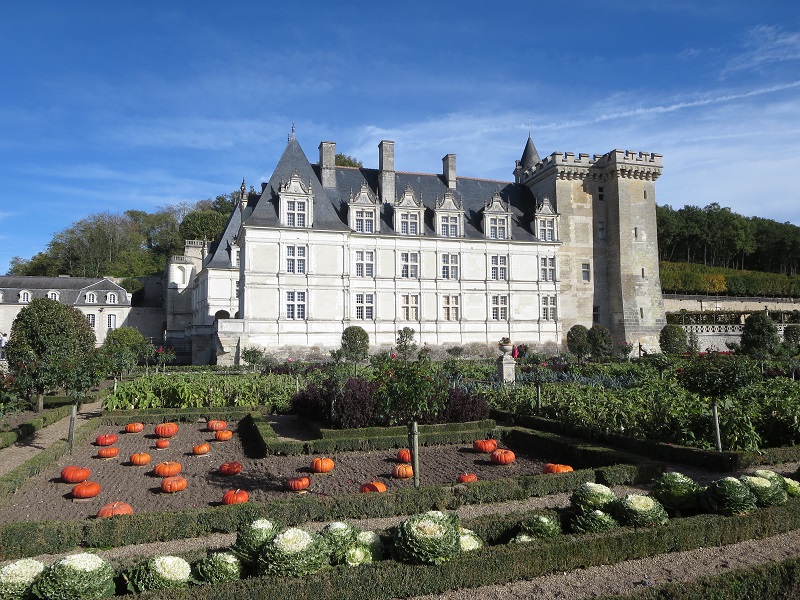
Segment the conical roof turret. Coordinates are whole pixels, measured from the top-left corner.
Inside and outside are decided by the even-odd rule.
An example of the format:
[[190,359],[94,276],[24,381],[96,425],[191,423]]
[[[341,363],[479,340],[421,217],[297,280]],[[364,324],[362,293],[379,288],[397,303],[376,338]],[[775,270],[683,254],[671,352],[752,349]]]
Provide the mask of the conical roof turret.
[[532,139],[529,134],[527,142],[520,161],[520,165],[524,171],[531,168],[541,161]]

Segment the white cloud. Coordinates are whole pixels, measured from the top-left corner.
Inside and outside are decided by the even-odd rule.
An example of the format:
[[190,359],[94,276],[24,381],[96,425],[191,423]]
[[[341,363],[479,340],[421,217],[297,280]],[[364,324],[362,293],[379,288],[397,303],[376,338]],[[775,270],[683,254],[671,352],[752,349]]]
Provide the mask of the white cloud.
[[750,30],[745,38],[744,45],[744,51],[730,60],[723,71],[723,75],[751,70],[770,64],[783,62],[800,60],[800,32],[792,31],[784,31],[779,27],[771,25],[758,25]]

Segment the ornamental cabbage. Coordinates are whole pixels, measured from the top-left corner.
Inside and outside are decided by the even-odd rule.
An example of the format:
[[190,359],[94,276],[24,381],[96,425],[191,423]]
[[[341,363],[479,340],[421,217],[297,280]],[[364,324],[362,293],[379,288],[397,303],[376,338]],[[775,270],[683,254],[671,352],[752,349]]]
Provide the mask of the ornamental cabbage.
[[788,477],[784,477],[784,487],[789,497],[795,497],[800,496],[800,482]]
[[113,596],[115,592],[114,572],[109,562],[96,555],[88,553],[82,553],[65,557],[44,570],[34,582],[32,588],[32,593],[38,597],[47,600],[71,600],[98,599]]
[[593,511],[579,514],[577,514],[571,519],[570,526],[571,531],[575,533],[598,533],[608,531],[619,527],[619,524],[611,515],[600,510]]
[[288,528],[261,547],[258,558],[259,574],[270,574],[299,576],[313,573],[318,571],[330,563],[330,551],[328,545],[320,535],[308,532],[299,528]]
[[341,522],[332,522],[325,526],[320,534],[328,546],[330,553],[330,560],[332,565],[341,564],[346,562],[346,555],[349,549],[356,544],[360,530],[347,523]]
[[459,544],[462,552],[467,552],[477,550],[483,546],[483,542],[474,531],[461,527],[458,528],[459,536]]
[[16,600],[24,598],[29,595],[33,583],[45,569],[45,565],[36,559],[25,558],[10,563],[0,568],[0,598],[11,600]]
[[580,512],[590,512],[594,510],[598,510],[607,511],[611,505],[616,499],[614,492],[608,487],[604,485],[591,482],[585,482],[571,495],[571,503],[573,508]]
[[262,546],[273,539],[280,532],[280,527],[278,523],[265,519],[259,519],[251,523],[240,528],[237,532],[237,536],[236,540],[230,549],[240,560],[245,567],[252,568],[256,565],[259,553]]
[[560,520],[557,515],[549,514],[541,514],[524,521],[520,525],[520,532],[531,536],[535,538],[544,539],[550,539],[562,534]]
[[750,490],[756,498],[756,506],[760,507],[773,506],[784,504],[787,500],[788,496],[783,487],[782,482],[778,482],[776,478],[768,479],[758,476],[742,475],[740,479]]
[[682,473],[674,472],[668,472],[653,480],[653,496],[672,514],[679,515],[697,511],[699,507],[699,494],[702,488],[693,480]]
[[243,572],[241,561],[231,552],[213,552],[195,564],[194,569],[197,579],[202,582],[213,583],[211,584],[233,581],[241,578]]
[[458,521],[455,516],[436,511],[411,516],[396,527],[394,533],[394,545],[400,560],[413,563],[432,564],[440,564],[449,560],[460,552],[460,543],[458,529]]
[[161,591],[186,587],[191,577],[191,567],[187,561],[179,556],[155,556],[140,564],[133,566],[125,576],[128,582],[128,589],[136,594],[150,591]]
[[708,511],[725,515],[746,514],[756,509],[756,499],[749,487],[734,477],[726,477],[711,483],[700,497],[701,503]]
[[384,544],[382,538],[378,534],[373,531],[360,531],[357,536],[357,543],[364,546],[369,549],[373,561],[378,561],[384,558],[385,550]]
[[668,516],[663,506],[651,496],[636,494],[628,494],[616,502],[613,508],[615,515],[622,524],[635,527],[641,527],[659,525],[667,522]]
[[373,562],[373,557],[371,551],[367,546],[361,544],[357,544],[348,548],[345,553],[343,563],[349,566],[356,566]]

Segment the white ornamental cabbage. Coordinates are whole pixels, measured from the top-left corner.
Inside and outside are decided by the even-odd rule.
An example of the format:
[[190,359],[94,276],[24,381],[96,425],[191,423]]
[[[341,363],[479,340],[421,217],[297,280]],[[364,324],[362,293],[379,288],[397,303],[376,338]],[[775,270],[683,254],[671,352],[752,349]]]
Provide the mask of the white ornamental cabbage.
[[96,599],[114,595],[115,585],[113,580],[114,572],[109,562],[96,555],[87,552],[68,556],[58,561],[46,569],[42,573],[35,581],[32,587],[33,594],[46,600],[57,599]]
[[786,477],[784,477],[784,488],[790,497],[795,497],[800,496],[800,483],[794,479]]
[[358,534],[360,530],[345,522],[332,522],[324,527],[321,534],[328,547],[331,554],[331,564],[340,564],[346,562],[346,552],[357,543]]
[[279,534],[272,540],[261,547],[258,558],[259,574],[269,574],[298,576],[313,573],[328,565],[330,558],[330,548],[321,535],[308,532],[300,528],[289,528]]
[[622,523],[629,526],[638,527],[651,526],[663,524],[667,522],[668,516],[663,506],[656,500],[650,496],[635,494],[628,494],[617,502],[615,507],[615,511],[618,518]]
[[461,552],[467,552],[477,550],[483,546],[483,542],[474,531],[464,528],[459,528],[459,541]]
[[604,485],[591,482],[585,482],[572,494],[571,499],[572,506],[579,511],[584,512],[589,512],[593,510],[598,510],[607,511],[611,505],[616,500],[616,496],[610,488]]
[[11,600],[15,600],[27,597],[33,583],[45,569],[45,565],[36,559],[25,558],[10,563],[0,568],[0,598]]
[[766,478],[759,476],[753,476],[743,475],[740,479],[750,490],[755,497],[757,506],[763,507],[784,504],[788,498],[787,493],[783,486],[783,481],[778,479],[779,475],[774,473],[775,477]]
[[154,556],[145,562],[131,568],[127,575],[128,585],[129,590],[138,593],[153,591],[160,591],[184,587],[188,585],[191,574],[191,568],[188,562],[182,558],[174,556]]
[[384,557],[385,551],[383,542],[380,536],[373,531],[362,531],[358,533],[357,539],[357,543],[368,548],[372,556],[372,561],[379,561]]
[[395,530],[395,547],[401,560],[414,563],[433,564],[439,564],[452,558],[460,552],[458,517],[438,511],[431,511],[426,513],[411,516],[397,526]]
[[198,562],[194,568],[198,580],[210,583],[220,583],[239,579],[242,575],[242,565],[239,559],[231,552],[214,552]]
[[276,522],[266,519],[259,519],[237,530],[237,539],[230,549],[242,562],[246,567],[253,567],[257,561],[260,549],[268,542],[272,540],[280,532],[280,526]]
[[356,566],[373,562],[373,556],[368,546],[358,544],[346,550],[344,560],[343,562],[349,566]]

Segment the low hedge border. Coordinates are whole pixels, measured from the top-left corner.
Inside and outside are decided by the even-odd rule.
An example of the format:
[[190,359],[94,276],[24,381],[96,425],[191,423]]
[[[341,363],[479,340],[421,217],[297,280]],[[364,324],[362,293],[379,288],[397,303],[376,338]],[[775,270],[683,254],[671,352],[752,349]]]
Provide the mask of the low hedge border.
[[538,430],[569,435],[582,439],[597,440],[654,459],[696,466],[719,472],[728,472],[741,470],[755,465],[800,461],[800,446],[764,449],[760,452],[719,452],[612,434],[605,434],[586,428],[568,427],[558,421],[530,415],[515,415],[511,413],[492,412],[500,420],[508,420],[516,424]]
[[[252,422],[257,434],[262,439],[255,442],[255,446],[264,453],[262,457],[274,455],[325,454],[341,451],[358,451],[381,450],[408,446],[407,427],[372,428],[341,430],[326,430],[328,437],[305,441],[285,440],[279,439],[270,425],[266,420],[257,418]],[[478,437],[484,437],[496,427],[493,420],[464,423],[420,426],[419,442],[423,445],[471,443]]]
[[[436,566],[411,565],[389,560],[354,568],[340,567],[301,577],[257,577],[211,586],[202,586],[147,596],[154,598],[205,600],[210,599],[293,599],[338,600],[346,589],[348,597],[366,600],[439,594],[448,590],[503,584],[553,573],[653,556],[669,552],[724,545],[776,535],[800,527],[800,500],[793,500],[783,506],[761,509],[751,514],[733,517],[706,515],[673,520],[662,526],[638,529],[624,528],[602,534],[566,535],[548,541],[490,546],[477,551],[463,554],[448,562]],[[463,524],[491,543],[509,539],[519,522],[532,516],[536,512],[507,515],[494,515],[468,521]],[[798,577],[797,559],[787,563],[784,576],[781,564],[762,567],[764,571],[778,570],[775,575],[768,574],[761,579],[774,581],[770,587],[775,590],[776,579],[796,585]],[[738,598],[754,597],[747,587],[740,585]],[[683,594],[674,598],[721,597],[703,594],[691,596]],[[674,596],[649,595],[645,598],[665,598]]]
[[124,425],[133,421],[137,421],[149,424],[154,424],[168,421],[183,422],[195,422],[201,420],[218,419],[234,421],[239,421],[251,415],[260,416],[269,411],[269,407],[244,408],[240,407],[227,407],[211,408],[205,407],[203,408],[169,409],[156,409],[122,410],[105,413],[101,418],[102,425]]
[[0,449],[12,446],[14,444],[31,436],[37,431],[54,423],[70,415],[72,404],[60,404],[54,408],[48,409],[40,415],[27,422],[21,424],[14,428],[7,431],[0,432]]
[[[356,428],[350,429],[334,429],[324,428],[319,422],[303,419],[301,421],[317,439],[363,438],[374,437],[395,437],[407,435],[408,427],[404,425],[400,426]],[[419,435],[446,432],[481,431],[487,434],[495,429],[496,423],[492,418],[487,420],[426,425],[418,425]]]

